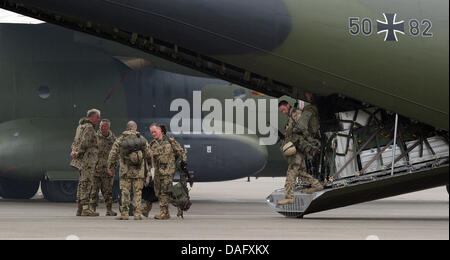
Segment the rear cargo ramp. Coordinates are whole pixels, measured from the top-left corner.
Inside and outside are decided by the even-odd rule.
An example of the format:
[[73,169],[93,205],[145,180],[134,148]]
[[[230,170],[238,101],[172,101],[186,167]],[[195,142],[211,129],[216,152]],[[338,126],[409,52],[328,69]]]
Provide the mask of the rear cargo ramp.
[[399,173],[394,175],[376,176],[369,178],[362,179],[358,182],[337,188],[332,188],[311,194],[306,194],[302,193],[298,190],[294,191],[295,203],[281,206],[277,205],[278,201],[285,199],[284,194],[284,189],[276,190],[266,198],[267,203],[279,213],[287,217],[294,217],[303,218],[304,215],[371,201],[399,195],[422,190],[448,185],[449,181],[449,166],[444,166],[435,168],[430,170],[418,171],[410,173]]

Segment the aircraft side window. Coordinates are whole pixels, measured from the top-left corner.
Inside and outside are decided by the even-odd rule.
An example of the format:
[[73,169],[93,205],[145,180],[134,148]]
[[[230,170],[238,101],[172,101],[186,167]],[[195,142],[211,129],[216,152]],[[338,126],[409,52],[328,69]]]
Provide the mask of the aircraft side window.
[[49,98],[51,94],[50,95],[50,90],[48,86],[40,86],[37,91],[38,95],[41,99],[47,99]]

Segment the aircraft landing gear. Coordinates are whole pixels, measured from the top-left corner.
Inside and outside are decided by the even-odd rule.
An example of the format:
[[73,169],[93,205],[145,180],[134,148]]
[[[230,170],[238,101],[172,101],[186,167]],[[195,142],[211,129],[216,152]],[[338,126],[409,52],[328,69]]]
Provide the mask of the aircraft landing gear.
[[36,193],[39,187],[39,181],[18,181],[6,179],[1,179],[0,182],[0,193],[2,198],[9,199],[29,199],[33,197]]
[[41,189],[45,199],[52,202],[74,202],[76,201],[78,181],[52,181],[43,179],[41,182]]

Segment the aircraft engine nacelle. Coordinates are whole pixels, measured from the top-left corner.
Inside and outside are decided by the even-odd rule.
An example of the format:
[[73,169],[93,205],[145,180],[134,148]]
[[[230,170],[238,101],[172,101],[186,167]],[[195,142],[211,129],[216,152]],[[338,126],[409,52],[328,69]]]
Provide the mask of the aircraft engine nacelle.
[[259,144],[259,140],[254,136],[249,135],[227,134],[214,135],[210,134],[191,134],[187,135],[174,136],[181,144],[187,153],[188,159],[188,169],[193,172],[195,176],[194,181],[199,182],[220,181],[231,180],[256,175],[266,167],[268,160],[268,154],[267,147]]
[[71,132],[65,132],[61,129],[60,120],[42,119],[21,119],[7,122],[0,124],[0,178],[16,180],[39,181],[46,172],[50,170],[71,170],[68,167],[71,140],[73,137]]

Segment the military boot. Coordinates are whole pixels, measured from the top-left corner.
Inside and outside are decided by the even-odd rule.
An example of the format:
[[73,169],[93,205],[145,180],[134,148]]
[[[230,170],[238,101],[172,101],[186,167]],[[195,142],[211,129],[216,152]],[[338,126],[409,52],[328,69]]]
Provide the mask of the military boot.
[[155,215],[155,216],[154,218],[158,220],[165,220],[170,219],[170,215],[163,213],[162,213]]
[[183,209],[182,211],[181,208],[176,208],[178,209],[177,216],[178,217],[182,217],[180,218],[184,219]]
[[144,208],[143,207],[142,215],[146,217],[147,219],[149,216],[149,214],[152,208],[152,203],[148,202],[146,202],[146,204]]
[[142,216],[140,215],[135,215],[134,218],[134,220],[142,220]]
[[82,211],[81,216],[99,216],[99,214],[95,212],[93,212],[90,208],[89,210],[89,205],[83,205],[83,207]]
[[78,204],[78,208],[77,209],[76,216],[81,216],[83,208],[81,204],[79,202]]
[[302,193],[311,194],[315,193],[315,192],[323,190],[325,188],[317,181],[313,183],[311,188],[309,189],[305,189],[301,191]]
[[125,216],[122,212],[122,215],[116,217],[115,219],[118,220],[128,220],[129,219],[128,214],[129,216],[128,211]]
[[108,203],[107,205],[107,209],[106,216],[117,216],[117,213],[116,212],[112,210],[112,203]]
[[155,219],[162,220],[170,219],[170,215],[168,209],[163,207],[162,209],[161,207],[161,213],[156,215],[155,214]]
[[278,202],[277,205],[283,205],[292,204],[294,203],[294,199],[285,199],[283,200]]
[[97,205],[93,204],[92,205],[91,203],[89,208],[92,212],[96,213],[96,211]]

